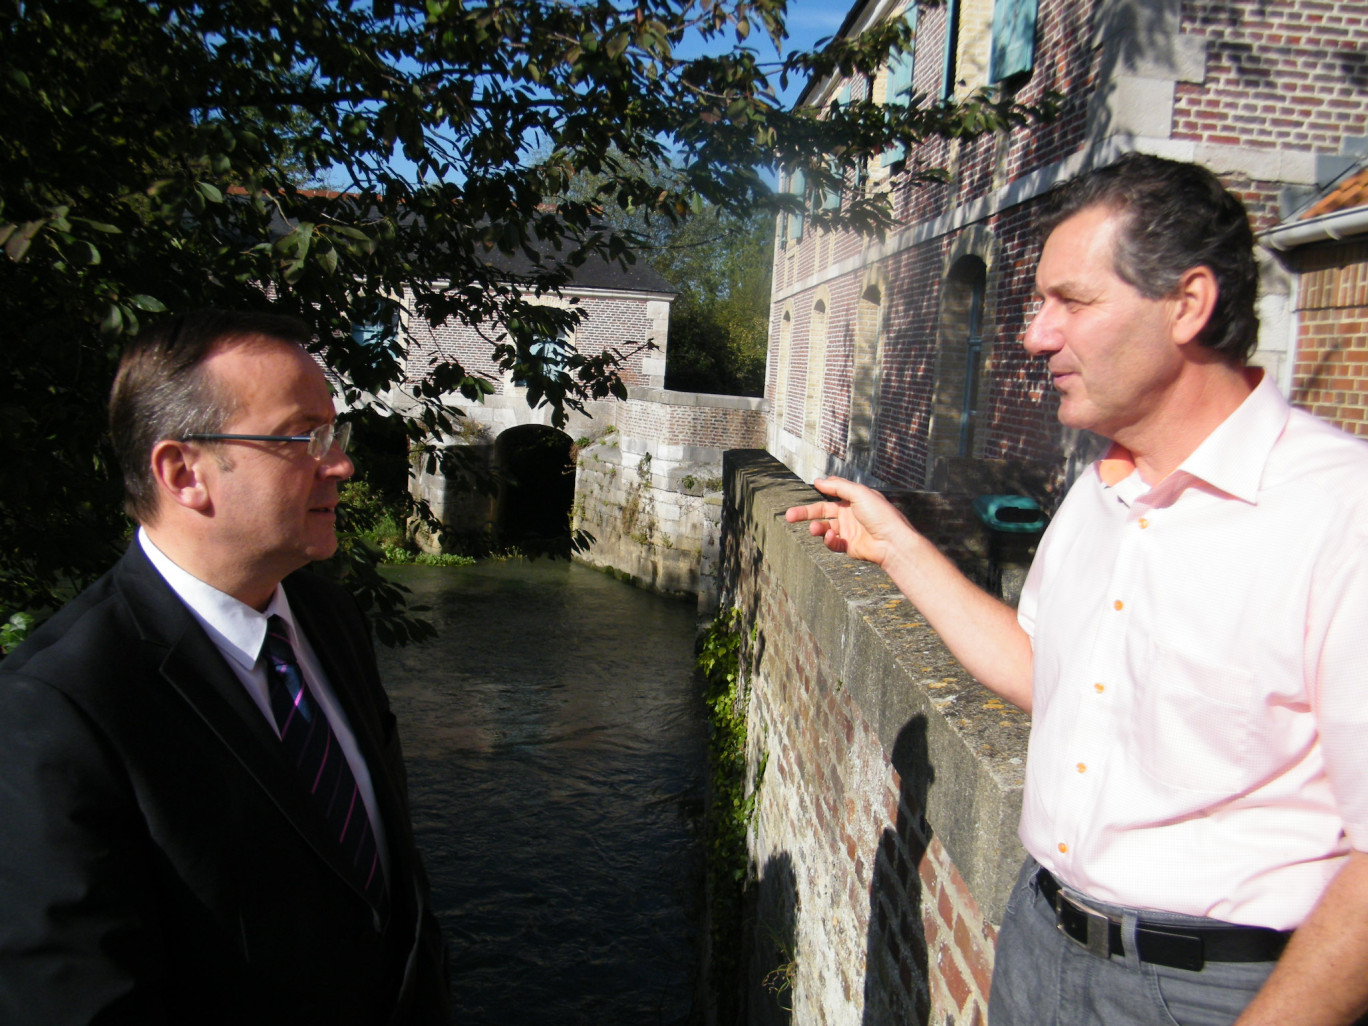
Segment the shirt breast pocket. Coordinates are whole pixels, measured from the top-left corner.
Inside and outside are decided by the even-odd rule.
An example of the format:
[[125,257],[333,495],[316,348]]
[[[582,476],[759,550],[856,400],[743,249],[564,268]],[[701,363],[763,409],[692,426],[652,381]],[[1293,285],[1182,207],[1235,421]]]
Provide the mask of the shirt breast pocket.
[[1153,646],[1150,651],[1149,672],[1141,684],[1137,697],[1135,728],[1131,736],[1132,755],[1142,770],[1158,783],[1183,791],[1234,794],[1258,780],[1258,768],[1249,763],[1254,749],[1254,711],[1257,704],[1254,673],[1244,668],[1204,662],[1191,656]]

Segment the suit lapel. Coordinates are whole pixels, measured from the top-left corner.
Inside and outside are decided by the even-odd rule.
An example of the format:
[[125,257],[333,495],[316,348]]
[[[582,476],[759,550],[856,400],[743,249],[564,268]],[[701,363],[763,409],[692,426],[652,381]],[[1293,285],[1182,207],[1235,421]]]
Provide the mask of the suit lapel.
[[296,770],[286,761],[280,741],[219,651],[183,603],[148,560],[135,539],[118,566],[119,586],[138,625],[142,644],[152,649],[162,676],[221,742],[227,754],[238,762],[310,846],[365,901],[365,896],[336,842],[326,834],[322,818],[301,784]]

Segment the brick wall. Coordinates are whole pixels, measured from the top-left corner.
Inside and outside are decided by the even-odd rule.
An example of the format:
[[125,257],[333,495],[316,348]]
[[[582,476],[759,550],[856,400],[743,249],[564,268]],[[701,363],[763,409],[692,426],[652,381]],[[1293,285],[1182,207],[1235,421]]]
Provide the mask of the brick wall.
[[754,874],[755,914],[749,941],[749,1023],[851,1024],[924,1023],[957,1026],[984,1023],[997,923],[1022,857],[1015,834],[1029,721],[968,677],[880,570],[828,552],[800,526],[783,523],[782,510],[816,495],[766,453],[733,451],[726,455],[722,559],[722,602],[742,609],[750,645],[742,660],[749,689],[749,764],[759,779],[749,845]]
[[[1182,15],[1182,33],[1207,43],[1204,81],[1179,84],[1175,101],[1173,137],[1233,148],[1269,150],[1284,147],[1330,155],[1339,154],[1346,136],[1362,136],[1365,130],[1364,93],[1368,86],[1368,57],[1362,48],[1368,12],[1360,3],[1337,3],[1332,0],[1274,0],[1257,4],[1184,0]],[[1267,227],[1276,221],[1276,209],[1260,208],[1255,227]]]
[[[584,356],[596,356],[608,349],[616,349],[624,358],[618,370],[628,386],[648,386],[654,383],[647,362],[657,355],[644,347],[648,338],[663,350],[665,339],[655,337],[658,331],[649,314],[650,300],[643,298],[617,296],[581,295],[576,306],[585,316],[575,331],[573,343]],[[406,384],[411,386],[422,380],[438,359],[454,359],[471,374],[486,376],[497,383],[498,392],[511,394],[520,390],[504,377],[492,357],[491,343],[498,340],[502,332],[502,325],[490,323],[475,327],[455,319],[434,326],[415,316],[408,326],[412,337],[407,364]]]
[[1300,273],[1298,300],[1299,326],[1292,401],[1352,433],[1368,438],[1368,242],[1319,246],[1298,251],[1294,260]]

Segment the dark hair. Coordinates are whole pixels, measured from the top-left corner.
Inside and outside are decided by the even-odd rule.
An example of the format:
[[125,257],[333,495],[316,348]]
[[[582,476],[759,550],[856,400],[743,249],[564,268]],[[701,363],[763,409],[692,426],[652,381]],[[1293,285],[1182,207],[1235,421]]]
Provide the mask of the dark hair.
[[123,474],[126,512],[141,524],[151,522],[157,512],[157,490],[149,460],[154,445],[164,439],[179,439],[190,433],[213,433],[221,431],[235,410],[235,397],[227,393],[203,366],[210,356],[227,346],[263,338],[302,345],[311,338],[307,326],[296,318],[268,313],[203,310],[186,313],[166,320],[134,338],[123,353],[110,396],[110,433]]
[[1254,257],[1254,238],[1243,203],[1205,167],[1131,152],[1111,164],[1078,177],[1055,190],[1040,223],[1045,236],[1065,220],[1086,209],[1103,206],[1125,214],[1114,252],[1114,269],[1117,275],[1149,299],[1170,296],[1184,273],[1198,265],[1211,269],[1219,289],[1213,311],[1197,342],[1238,364],[1245,364],[1257,345],[1258,322],[1255,305],[1259,277]]

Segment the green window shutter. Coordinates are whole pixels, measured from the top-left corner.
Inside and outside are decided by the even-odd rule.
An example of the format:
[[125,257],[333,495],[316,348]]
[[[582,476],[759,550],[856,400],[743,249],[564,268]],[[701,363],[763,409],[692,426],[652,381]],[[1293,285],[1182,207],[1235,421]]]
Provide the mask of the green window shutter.
[[[789,213],[788,222],[787,240],[795,242],[801,240],[803,233],[803,215],[799,213]],[[791,173],[790,179],[789,192],[801,199],[806,196],[806,183],[804,173],[800,170],[796,170]]]
[[998,0],[995,6],[992,33],[992,46],[989,78],[991,83],[996,83],[1020,74],[1028,73],[1034,68],[1035,30],[1039,0]]
[[[890,60],[885,98],[886,105],[908,107],[912,100],[912,83],[914,68],[914,52],[903,52],[892,56]],[[883,153],[881,158],[883,166],[888,166],[903,160],[905,156],[905,148],[901,145],[895,145]]]
[[[824,190],[822,200],[822,211],[840,210],[842,189],[838,186]],[[828,167],[834,175],[841,173],[838,161],[833,157],[828,159]]]
[[960,20],[959,0],[946,0],[945,5],[946,15],[943,60],[941,79],[940,98],[945,101],[953,100],[956,86]]

